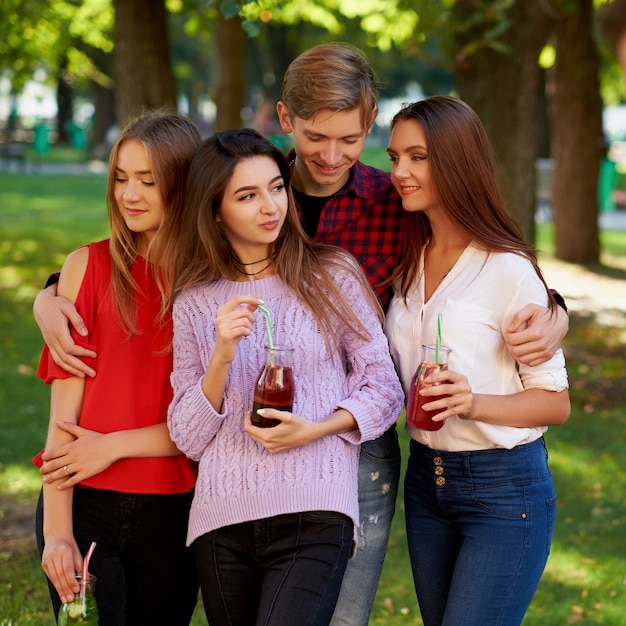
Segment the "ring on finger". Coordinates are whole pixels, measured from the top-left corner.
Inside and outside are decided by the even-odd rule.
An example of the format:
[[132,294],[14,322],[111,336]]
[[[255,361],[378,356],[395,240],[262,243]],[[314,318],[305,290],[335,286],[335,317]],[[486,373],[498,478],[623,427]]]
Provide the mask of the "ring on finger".
[[70,469],[69,471],[69,466],[64,464],[63,469],[67,474],[71,474]]

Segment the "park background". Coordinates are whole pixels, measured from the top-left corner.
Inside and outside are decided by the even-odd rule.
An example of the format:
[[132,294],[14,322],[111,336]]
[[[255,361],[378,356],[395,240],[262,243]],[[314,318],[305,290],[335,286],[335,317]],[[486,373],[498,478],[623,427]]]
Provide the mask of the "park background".
[[[487,128],[500,165],[509,206],[528,239],[536,243],[548,282],[565,296],[570,308],[570,332],[564,343],[571,385],[572,416],[564,426],[550,429],[546,436],[559,499],[557,525],[551,557],[525,625],[626,625],[626,469],[624,465],[626,304],[626,151],[625,78],[618,60],[626,12],[624,0],[409,0],[296,0],[252,2],[185,0],[4,0],[0,9],[0,626],[53,623],[32,533],[32,515],[41,480],[29,459],[44,445],[50,391],[34,375],[42,341],[32,318],[32,300],[50,272],[59,268],[68,252],[85,242],[106,237],[105,178],[107,153],[119,125],[145,107],[171,105],[195,118],[205,133],[228,127],[255,126],[286,148],[290,145],[276,126],[274,110],[284,69],[302,50],[324,41],[349,41],[367,51],[381,82],[381,114],[364,153],[364,161],[389,170],[386,146],[389,117],[403,102],[438,93],[458,94],[476,109]],[[371,625],[421,624],[414,596],[403,531],[401,494]],[[206,624],[199,607],[193,624]],[[400,422],[404,456],[409,447]]]

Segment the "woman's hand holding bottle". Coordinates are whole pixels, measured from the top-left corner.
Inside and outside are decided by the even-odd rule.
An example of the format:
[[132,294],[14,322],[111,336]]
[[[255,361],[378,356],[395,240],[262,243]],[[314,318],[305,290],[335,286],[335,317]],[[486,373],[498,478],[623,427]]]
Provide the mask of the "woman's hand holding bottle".
[[[431,386],[420,389],[419,394],[424,397],[432,400],[422,406],[426,410],[443,410],[431,419],[436,422],[444,420],[454,415],[464,419],[472,419],[473,393],[467,377],[457,372],[449,370],[443,370],[433,373],[426,377],[425,382]],[[440,398],[436,396],[446,396]]]

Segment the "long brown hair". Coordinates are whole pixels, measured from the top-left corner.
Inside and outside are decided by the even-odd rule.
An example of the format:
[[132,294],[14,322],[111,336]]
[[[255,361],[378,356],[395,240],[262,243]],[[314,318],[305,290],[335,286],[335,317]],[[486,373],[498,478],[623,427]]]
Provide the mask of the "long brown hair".
[[382,318],[380,306],[356,260],[342,249],[313,242],[303,231],[289,186],[290,172],[286,159],[280,150],[251,128],[217,133],[203,142],[192,161],[189,171],[185,212],[180,236],[184,245],[172,246],[178,251],[173,297],[183,289],[229,277],[235,273],[233,261],[236,257],[227,239],[221,222],[216,219],[225,191],[237,164],[246,159],[262,156],[271,158],[277,165],[288,191],[288,209],[282,229],[271,250],[277,273],[311,311],[320,325],[329,348],[338,346],[333,317],[337,316],[361,337],[369,337],[367,330],[360,322],[358,315],[344,298],[332,279],[334,272],[339,269],[350,271],[358,280]]
[[[112,259],[112,283],[120,321],[130,334],[136,332],[136,315],[135,298],[138,288],[131,274],[131,264],[137,256],[139,235],[128,228],[118,207],[115,198],[116,167],[121,146],[130,139],[140,142],[145,148],[149,158],[153,178],[161,196],[164,208],[163,220],[148,249],[148,259],[156,268],[155,277],[163,295],[166,290],[166,284],[171,278],[168,258],[162,258],[158,252],[161,248],[158,240],[169,237],[180,228],[180,215],[184,208],[184,195],[187,171],[193,155],[201,140],[200,132],[194,123],[182,115],[160,111],[155,111],[131,120],[121,132],[110,153],[107,193],[107,206],[110,228],[110,252]],[[160,317],[163,319],[168,310],[164,298]]]
[[[556,304],[546,284],[537,262],[533,247],[524,240],[519,228],[507,211],[498,183],[489,141],[482,123],[474,111],[462,100],[448,96],[433,96],[408,105],[393,116],[391,130],[400,121],[414,120],[420,124],[425,136],[432,181],[438,192],[443,210],[468,233],[475,245],[491,252],[512,252],[528,259],[547,290],[551,310]],[[422,251],[432,234],[429,218],[422,212],[412,212],[407,215],[407,231],[402,259],[394,274],[400,281],[400,292],[405,299],[418,273]]]

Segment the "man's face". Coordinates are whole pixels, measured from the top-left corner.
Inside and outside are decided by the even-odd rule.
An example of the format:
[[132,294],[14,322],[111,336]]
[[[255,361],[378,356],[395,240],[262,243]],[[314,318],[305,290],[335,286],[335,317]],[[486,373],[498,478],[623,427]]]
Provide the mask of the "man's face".
[[284,133],[293,133],[294,146],[297,157],[294,167],[294,186],[300,191],[309,195],[323,197],[331,196],[342,188],[349,178],[349,171],[358,159],[363,149],[365,140],[372,127],[364,129],[362,125],[362,111],[358,108],[345,111],[333,111],[323,110],[307,120],[297,117],[291,118],[284,102],[278,102],[277,109],[280,123]]

